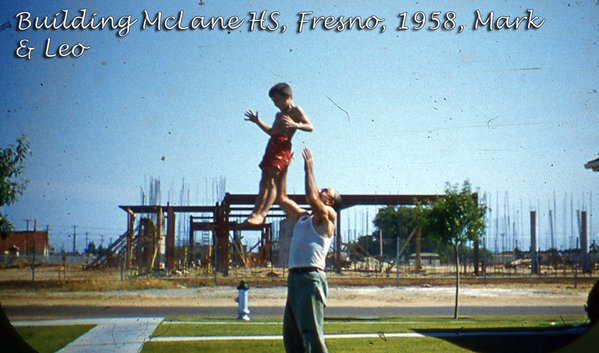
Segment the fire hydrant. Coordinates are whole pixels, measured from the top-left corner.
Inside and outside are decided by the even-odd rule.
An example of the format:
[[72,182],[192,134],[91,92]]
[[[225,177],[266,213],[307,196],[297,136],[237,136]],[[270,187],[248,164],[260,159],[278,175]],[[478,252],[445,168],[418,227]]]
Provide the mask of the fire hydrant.
[[246,282],[242,280],[237,288],[238,290],[238,296],[235,300],[238,304],[238,315],[237,319],[241,320],[250,321],[248,297],[249,287]]

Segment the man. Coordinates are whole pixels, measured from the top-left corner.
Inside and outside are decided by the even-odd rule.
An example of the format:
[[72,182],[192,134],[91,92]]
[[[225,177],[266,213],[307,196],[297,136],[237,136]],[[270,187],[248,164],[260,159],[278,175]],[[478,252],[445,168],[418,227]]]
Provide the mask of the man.
[[335,229],[337,214],[334,208],[340,206],[340,196],[333,188],[326,188],[319,191],[314,180],[313,169],[313,160],[310,150],[306,148],[303,152],[305,175],[305,185],[306,199],[312,210],[311,214],[301,208],[292,200],[288,198],[286,191],[286,169],[282,172],[281,188],[278,195],[278,202],[289,218],[297,222],[293,232],[290,249],[289,260],[288,293],[283,326],[284,345],[287,352],[327,352],[323,333],[324,311],[328,289],[327,279],[324,271],[326,258]]

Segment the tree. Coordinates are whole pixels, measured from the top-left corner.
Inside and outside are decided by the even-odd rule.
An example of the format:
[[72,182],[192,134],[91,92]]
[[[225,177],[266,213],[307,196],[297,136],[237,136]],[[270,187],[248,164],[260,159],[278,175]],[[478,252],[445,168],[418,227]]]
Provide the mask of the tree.
[[[397,239],[399,238],[401,247],[406,246],[405,255],[416,252],[416,238],[406,245],[405,242],[416,228],[420,226],[422,222],[419,221],[420,214],[417,208],[404,206],[387,206],[379,209],[377,214],[373,222],[377,229],[383,231],[384,254],[387,259],[394,259],[397,251]],[[439,238],[430,232],[424,233],[420,239],[420,248],[421,252],[431,252],[440,254],[442,264],[443,263],[453,262],[455,256],[453,248],[449,243],[439,242]],[[367,237],[372,241],[359,244],[376,255],[379,251],[379,238],[377,230],[373,235]],[[461,249],[460,254],[463,259],[465,251]],[[472,253],[471,249],[468,255]]]
[[457,185],[452,186],[447,183],[444,197],[436,199],[425,205],[417,205],[418,210],[424,231],[437,238],[440,243],[449,243],[454,248],[456,272],[456,294],[455,301],[454,318],[458,319],[458,305],[460,278],[459,271],[459,253],[460,247],[468,242],[480,242],[480,236],[485,228],[484,217],[487,208],[484,204],[479,205],[476,195],[472,190],[470,183],[466,180],[462,186],[461,191]]
[[101,244],[97,249],[96,251],[98,256],[105,256],[109,254],[109,252],[108,248],[104,248]]
[[96,255],[98,251],[94,242],[92,240],[88,245],[86,249],[85,248],[85,253],[89,255]]
[[376,243],[372,235],[362,235],[355,241],[347,244],[348,255],[352,261],[356,260],[361,261],[365,257],[371,256],[371,254],[376,254]]
[[[413,207],[400,207],[388,206],[386,207],[380,208],[373,222],[376,227],[383,232],[383,250],[384,256],[388,259],[393,259],[396,257],[398,237],[401,241],[405,242],[410,234],[417,225],[415,218],[416,213]],[[374,240],[376,241],[377,246],[375,254],[379,252],[380,241],[380,237],[377,235]]]
[[[18,138],[16,147],[12,145],[0,151],[0,208],[4,206],[13,204],[25,189],[28,183],[26,179],[19,177],[23,170],[25,158],[31,154],[29,143],[25,135]],[[3,240],[10,235],[13,229],[12,223],[8,221],[4,215],[0,212],[0,236]]]
[[526,257],[526,253],[521,250],[517,247],[515,247],[514,252],[515,255],[514,256],[516,260],[521,259]]

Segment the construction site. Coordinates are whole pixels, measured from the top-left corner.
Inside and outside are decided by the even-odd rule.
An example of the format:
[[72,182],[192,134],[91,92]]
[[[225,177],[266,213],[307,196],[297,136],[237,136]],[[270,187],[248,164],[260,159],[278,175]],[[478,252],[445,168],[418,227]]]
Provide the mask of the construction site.
[[[230,268],[267,267],[285,268],[287,262],[293,222],[287,219],[283,211],[277,207],[272,208],[265,223],[257,226],[243,224],[235,220],[247,217],[251,212],[257,195],[227,193],[222,201],[212,206],[124,205],[119,206],[128,216],[127,230],[115,241],[109,245],[107,252],[89,264],[90,268],[109,266],[118,266],[122,263],[127,269],[134,269],[141,275],[163,270],[169,273],[191,267],[201,267],[210,272],[215,271],[227,277]],[[342,195],[344,208],[360,205],[412,205],[439,197],[438,195]],[[333,242],[332,267],[338,272],[348,268],[346,244],[342,243],[341,237],[335,236]],[[182,248],[175,245],[175,231],[178,222],[188,222],[189,237]],[[259,241],[250,246],[242,244],[243,234],[247,232],[259,233]],[[297,204],[309,210],[304,195],[289,195]],[[341,234],[341,220],[338,219],[336,234]],[[185,219],[179,215],[189,215]]]
[[[84,266],[88,269],[109,268],[120,268],[130,275],[137,276],[157,275],[171,277],[189,276],[190,271],[196,275],[226,278],[234,271],[233,277],[245,276],[249,270],[268,269],[269,274],[283,273],[287,266],[289,249],[294,223],[287,219],[283,210],[276,206],[271,209],[264,224],[257,226],[243,224],[238,220],[245,219],[251,212],[257,195],[250,194],[232,194],[226,193],[222,200],[211,206],[133,205],[118,206],[127,214],[126,230],[101,254]],[[391,281],[417,276],[451,277],[456,268],[448,264],[441,264],[437,253],[420,253],[420,228],[413,229],[408,237],[397,242],[397,248],[391,260],[380,253],[370,253],[363,248],[351,249],[338,234],[344,234],[342,216],[349,213],[339,211],[336,231],[327,260],[327,271],[337,274],[360,273],[369,277],[386,278]],[[580,251],[577,255],[565,252],[556,258],[549,252],[535,251],[537,238],[536,229],[537,216],[535,211],[530,211],[531,226],[530,230],[531,250],[524,258],[516,259],[514,251],[495,253],[492,258],[482,255],[478,243],[473,243],[473,260],[463,264],[463,274],[478,278],[489,276],[528,277],[535,275],[554,277],[592,276],[598,261],[596,251],[589,251],[586,211],[581,214]],[[435,199],[443,195],[401,195],[343,194],[343,211],[355,206],[410,206]],[[184,242],[176,243],[176,231],[183,223],[188,231]],[[302,207],[309,210],[304,195],[297,194],[288,196]],[[415,251],[410,254],[406,251],[410,243]]]

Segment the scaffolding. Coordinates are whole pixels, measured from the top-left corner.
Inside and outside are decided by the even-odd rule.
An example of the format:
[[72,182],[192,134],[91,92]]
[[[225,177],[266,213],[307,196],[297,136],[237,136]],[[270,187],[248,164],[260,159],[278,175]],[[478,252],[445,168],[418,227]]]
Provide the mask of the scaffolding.
[[[165,268],[169,271],[175,270],[177,264],[175,244],[175,231],[176,215],[182,213],[193,214],[190,218],[189,237],[186,262],[191,263],[197,257],[195,237],[195,231],[211,232],[209,259],[214,270],[227,277],[232,254],[236,261],[244,266],[264,265],[271,260],[273,241],[272,223],[265,223],[261,225],[246,225],[233,220],[250,216],[257,194],[234,194],[226,193],[222,201],[212,206],[180,206],[140,205],[118,206],[128,214],[127,232],[116,241],[120,244],[113,247],[124,251],[125,266],[130,269],[134,264],[135,257],[133,256],[134,244],[139,244],[139,235],[135,236],[135,219],[138,214],[155,215],[157,240],[159,242],[161,238],[163,222],[166,216],[165,260]],[[384,205],[404,206],[427,202],[443,195],[398,195],[346,194],[341,196],[343,201],[342,210],[355,206]],[[341,254],[342,245],[341,236],[341,215],[339,211],[334,243],[335,267],[337,272],[341,272],[342,265]],[[260,231],[260,240],[248,250],[241,243],[240,231]],[[309,211],[310,207],[303,194],[287,195],[301,207]],[[282,219],[287,217],[279,206],[273,206],[266,219]],[[257,256],[251,256],[252,251],[258,247]],[[153,242],[153,249],[157,249],[160,245]]]

